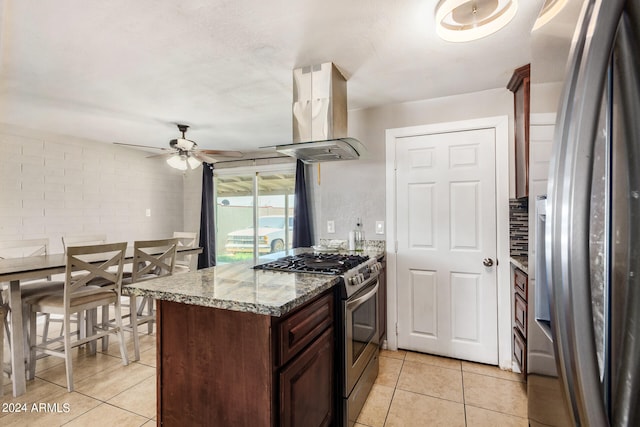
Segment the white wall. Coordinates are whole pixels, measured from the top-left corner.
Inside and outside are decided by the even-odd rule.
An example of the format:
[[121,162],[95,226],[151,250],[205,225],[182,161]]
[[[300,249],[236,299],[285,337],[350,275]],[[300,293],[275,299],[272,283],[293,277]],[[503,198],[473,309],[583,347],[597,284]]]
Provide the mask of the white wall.
[[[552,82],[548,83],[531,84],[530,91],[530,106],[531,114],[546,113],[553,113],[555,114],[559,107],[560,97],[563,87],[563,82]],[[538,69],[534,66],[531,73],[533,73]]]
[[200,227],[201,198],[202,196],[202,177],[203,171],[201,166],[195,170],[187,171],[184,175],[184,189],[183,194],[184,214],[184,224],[183,231],[199,233]]
[[[349,231],[355,227],[357,218],[362,217],[366,239],[384,239],[385,235],[375,235],[375,220],[385,220],[385,129],[505,115],[509,116],[510,159],[513,157],[513,94],[505,88],[496,89],[443,98],[391,105],[349,112],[349,134],[362,142],[368,149],[366,157],[359,160],[321,163],[319,177],[317,166],[311,167],[311,198],[313,202],[315,234],[316,238],[339,239],[346,239]],[[335,234],[329,234],[326,230],[327,220],[335,220]],[[510,164],[510,176],[513,177],[513,170]]]
[[[61,235],[66,234],[105,233],[109,241],[124,241],[168,237],[175,231],[183,229],[183,174],[165,165],[162,160],[144,158],[148,154],[138,150],[87,140],[45,133],[7,125],[0,126],[0,240],[49,237],[52,252],[62,252]],[[146,209],[151,209],[151,217],[146,216]]]

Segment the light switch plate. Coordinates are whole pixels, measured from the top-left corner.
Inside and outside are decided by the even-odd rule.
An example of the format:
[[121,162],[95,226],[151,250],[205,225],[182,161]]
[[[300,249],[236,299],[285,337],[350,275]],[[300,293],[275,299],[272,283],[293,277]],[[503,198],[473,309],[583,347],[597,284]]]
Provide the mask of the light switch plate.
[[327,233],[335,233],[335,222],[332,220],[328,220],[327,223]]
[[384,221],[376,221],[375,226],[375,233],[378,234],[384,234]]
[[147,208],[145,212],[146,217],[150,217],[151,215],[151,209],[149,208]]

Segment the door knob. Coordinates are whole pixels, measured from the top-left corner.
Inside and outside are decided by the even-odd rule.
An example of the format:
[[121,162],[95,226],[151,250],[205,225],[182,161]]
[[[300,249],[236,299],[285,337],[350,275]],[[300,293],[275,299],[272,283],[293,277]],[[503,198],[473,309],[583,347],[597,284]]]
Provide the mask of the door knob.
[[483,259],[483,265],[487,267],[489,267],[493,266],[494,262],[491,258],[487,258]]

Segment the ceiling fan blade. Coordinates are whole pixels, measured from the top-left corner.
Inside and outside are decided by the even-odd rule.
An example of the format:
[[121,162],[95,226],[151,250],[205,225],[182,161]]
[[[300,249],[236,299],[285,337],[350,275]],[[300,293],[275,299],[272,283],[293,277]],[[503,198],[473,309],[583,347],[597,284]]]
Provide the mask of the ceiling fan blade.
[[202,151],[198,151],[196,152],[192,152],[191,155],[202,162],[209,163],[215,163],[219,160],[218,159],[210,156],[201,152]]
[[220,157],[226,157],[239,158],[243,157],[243,153],[242,153],[238,151],[218,150],[198,149],[199,150],[194,150],[200,153],[212,155]]
[[148,156],[145,157],[147,158],[168,158],[177,154],[179,153],[175,152],[170,152],[168,153],[155,154]]
[[127,146],[139,148],[148,148],[157,150],[161,150],[165,151],[167,150],[171,150],[170,148],[158,147],[149,146],[143,145],[132,144],[116,142],[113,142],[113,144],[125,146]]

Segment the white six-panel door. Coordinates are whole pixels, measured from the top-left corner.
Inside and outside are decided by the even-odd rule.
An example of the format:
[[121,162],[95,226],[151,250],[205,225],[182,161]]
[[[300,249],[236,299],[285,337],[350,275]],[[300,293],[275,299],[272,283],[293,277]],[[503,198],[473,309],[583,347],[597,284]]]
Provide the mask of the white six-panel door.
[[496,207],[495,128],[488,128],[396,138],[395,142],[396,172],[396,237],[397,241],[396,272],[398,319],[398,348],[413,350],[497,365],[498,359],[496,249]]

